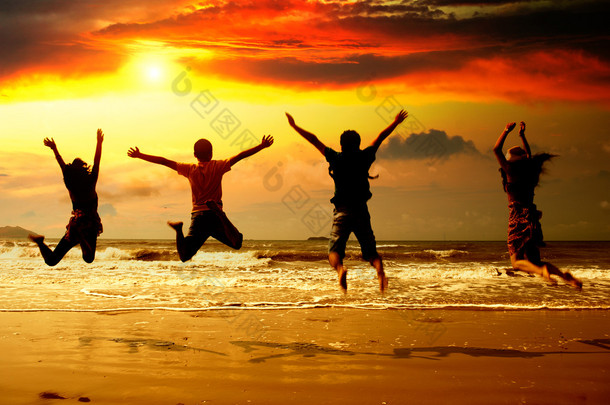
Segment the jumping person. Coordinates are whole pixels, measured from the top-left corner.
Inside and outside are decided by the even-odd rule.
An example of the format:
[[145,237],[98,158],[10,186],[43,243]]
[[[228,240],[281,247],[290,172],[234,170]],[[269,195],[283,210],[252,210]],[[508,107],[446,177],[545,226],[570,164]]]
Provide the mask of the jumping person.
[[335,184],[335,193],[331,201],[334,205],[333,222],[329,244],[329,263],[338,273],[340,288],[345,292],[347,288],[347,270],[343,263],[345,255],[346,244],[351,233],[354,233],[360,244],[363,259],[367,261],[376,269],[379,283],[379,287],[382,292],[387,288],[387,280],[383,267],[382,260],[376,249],[376,243],[371,224],[367,203],[372,196],[369,183],[369,169],[375,159],[376,152],[382,143],[408,115],[407,111],[401,110],[390,125],[380,133],[370,146],[360,150],[361,137],[355,130],[345,130],[340,137],[341,152],[337,152],[324,144],[313,134],[298,126],[291,115],[286,113],[290,126],[324,155],[329,164],[329,173]]
[[66,164],[58,151],[55,141],[51,138],[44,138],[44,145],[52,150],[63,174],[64,182],[69,193],[73,208],[72,215],[66,228],[66,232],[53,251],[44,243],[44,235],[29,235],[30,239],[38,245],[46,264],[53,266],[60,262],[67,252],[73,247],[77,245],[81,247],[83,260],[88,263],[94,262],[97,238],[102,233],[103,229],[101,221],[97,211],[98,205],[98,196],[96,192],[96,186],[99,174],[99,167],[101,158],[102,144],[104,136],[102,130],[97,129],[97,144],[92,168],[79,158],[75,158],[72,163]]
[[188,178],[192,192],[192,201],[191,224],[186,238],[182,229],[184,223],[168,221],[168,225],[175,230],[177,249],[180,258],[184,263],[192,258],[210,236],[234,249],[240,249],[243,241],[243,236],[228,219],[222,209],[222,192],[221,183],[223,175],[230,170],[232,166],[241,160],[273,145],[273,136],[263,136],[261,143],[226,160],[212,160],[213,151],[211,143],[205,139],[198,140],[194,145],[194,155],[198,162],[194,164],[176,162],[162,157],[141,153],[137,147],[129,149],[128,156],[141,159],[153,163],[163,165]]
[[582,288],[582,283],[568,272],[563,272],[550,263],[541,260],[539,248],[545,246],[540,223],[542,212],[538,211],[534,202],[534,191],[539,182],[539,177],[543,170],[544,163],[556,156],[546,153],[532,154],[525,136],[525,123],[521,121],[519,135],[522,141],[523,147],[517,146],[510,148],[505,157],[502,151],[504,143],[508,135],[517,125],[513,122],[508,124],[498,139],[494,148],[494,152],[500,166],[504,190],[508,194],[509,207],[508,248],[513,269],[539,275],[551,283],[556,283],[551,276],[555,275],[563,279],[575,288]]

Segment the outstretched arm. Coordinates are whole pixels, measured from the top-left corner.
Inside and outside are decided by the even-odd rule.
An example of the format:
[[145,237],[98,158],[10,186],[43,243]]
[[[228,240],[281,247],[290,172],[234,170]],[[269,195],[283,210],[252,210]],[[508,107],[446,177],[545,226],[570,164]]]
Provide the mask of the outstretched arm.
[[104,138],[104,135],[101,129],[97,128],[97,141],[95,154],[94,159],[94,161],[91,173],[93,176],[95,180],[97,180],[99,173],[99,169],[101,158],[102,147],[102,143]]
[[290,126],[309,142],[319,151],[324,155],[324,151],[326,147],[317,137],[317,136],[303,129],[296,124],[292,116],[288,113],[286,113],[288,120]]
[[49,147],[54,153],[56,159],[62,171],[63,171],[66,165],[63,159],[59,153],[57,147],[53,138],[45,138],[43,142],[45,146]]
[[263,137],[260,144],[254,147],[244,151],[233,157],[229,159],[230,166],[232,166],[241,160],[248,157],[253,155],[264,149],[269,147],[273,144],[274,140],[272,136],[268,135]]
[[526,127],[525,122],[521,121],[520,124],[520,128],[519,135],[523,143],[524,149],[526,152],[528,158],[532,157],[531,156],[531,150],[529,144],[526,139],[525,135],[525,131]]
[[504,130],[498,139],[493,149],[495,155],[502,169],[507,170],[508,163],[502,151],[505,140],[508,135],[514,128],[517,123],[513,122],[507,124]]
[[377,150],[385,139],[393,132],[395,128],[407,118],[408,114],[405,110],[401,110],[396,116],[393,122],[386,128],[381,132],[371,145],[373,147]]
[[177,170],[177,162],[158,156],[144,154],[140,152],[138,147],[130,148],[127,153],[129,157],[137,158],[153,163],[163,165],[173,170]]

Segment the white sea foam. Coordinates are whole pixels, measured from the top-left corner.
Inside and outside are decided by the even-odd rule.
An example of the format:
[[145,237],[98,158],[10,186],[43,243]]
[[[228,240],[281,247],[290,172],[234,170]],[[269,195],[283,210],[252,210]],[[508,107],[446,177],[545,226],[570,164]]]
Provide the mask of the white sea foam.
[[[604,259],[608,245],[600,245],[598,255],[588,261],[578,257],[562,267],[586,283],[581,293],[562,284],[553,288],[539,278],[519,274],[510,277],[505,270],[511,265],[505,258],[504,245],[468,243],[437,246],[433,244],[413,243],[409,250],[403,251],[404,243],[379,244],[391,286],[384,295],[379,294],[375,271],[365,262],[358,260],[356,247],[350,246],[350,255],[346,260],[348,271],[348,295],[343,295],[337,288],[336,274],[328,265],[325,252],[310,243],[288,242],[251,243],[239,251],[232,251],[218,244],[206,245],[191,261],[184,263],[178,261],[173,241],[133,242],[100,240],[95,262],[88,264],[82,261],[80,249],[74,248],[55,268],[45,265],[37,248],[28,241],[15,243],[0,243],[0,308],[7,310],[122,310],[159,309],[176,310],[308,308],[329,306],[367,309],[440,308],[519,309],[607,309],[610,301],[610,265]],[[391,253],[383,252],[384,245]]]

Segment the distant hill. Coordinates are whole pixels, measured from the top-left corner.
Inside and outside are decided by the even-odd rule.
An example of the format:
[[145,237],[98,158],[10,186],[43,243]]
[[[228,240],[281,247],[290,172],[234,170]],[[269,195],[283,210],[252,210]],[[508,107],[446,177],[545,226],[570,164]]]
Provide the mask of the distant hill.
[[26,238],[30,233],[35,234],[35,232],[28,230],[18,226],[12,227],[14,226],[6,226],[4,227],[0,227],[0,238]]

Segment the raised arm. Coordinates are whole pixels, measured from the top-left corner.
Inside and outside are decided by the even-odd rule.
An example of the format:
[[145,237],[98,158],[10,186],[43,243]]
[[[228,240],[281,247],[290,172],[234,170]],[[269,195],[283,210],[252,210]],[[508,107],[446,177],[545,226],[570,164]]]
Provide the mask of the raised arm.
[[513,122],[507,124],[504,130],[498,139],[493,149],[495,155],[501,167],[506,170],[508,163],[502,151],[504,143],[508,135],[514,128],[517,123]]
[[401,110],[396,116],[393,122],[379,134],[377,138],[372,142],[371,146],[377,150],[385,139],[392,133],[397,126],[407,118],[408,114],[405,110]]
[[241,160],[248,157],[253,155],[264,149],[269,147],[273,144],[274,140],[272,136],[268,135],[263,137],[260,144],[254,147],[247,150],[243,151],[237,155],[229,159],[230,166],[232,166]]
[[45,146],[49,147],[54,153],[56,159],[62,171],[63,171],[66,165],[63,159],[59,153],[57,147],[53,138],[45,138],[43,142]]
[[523,143],[524,149],[526,152],[528,158],[531,158],[531,150],[529,144],[526,139],[525,134],[526,125],[524,121],[520,121],[520,128],[519,135]]
[[137,158],[153,163],[163,165],[169,168],[177,171],[177,162],[158,156],[144,154],[140,152],[138,147],[130,148],[127,153],[128,157]]
[[104,137],[102,130],[98,128],[97,131],[97,140],[96,149],[95,153],[93,166],[91,172],[91,173],[95,180],[97,180],[99,173],[99,168],[101,159],[102,145]]
[[317,137],[317,136],[303,129],[296,124],[292,116],[288,113],[286,113],[288,120],[290,126],[296,131],[319,151],[324,155],[324,150],[325,152],[326,147]]

